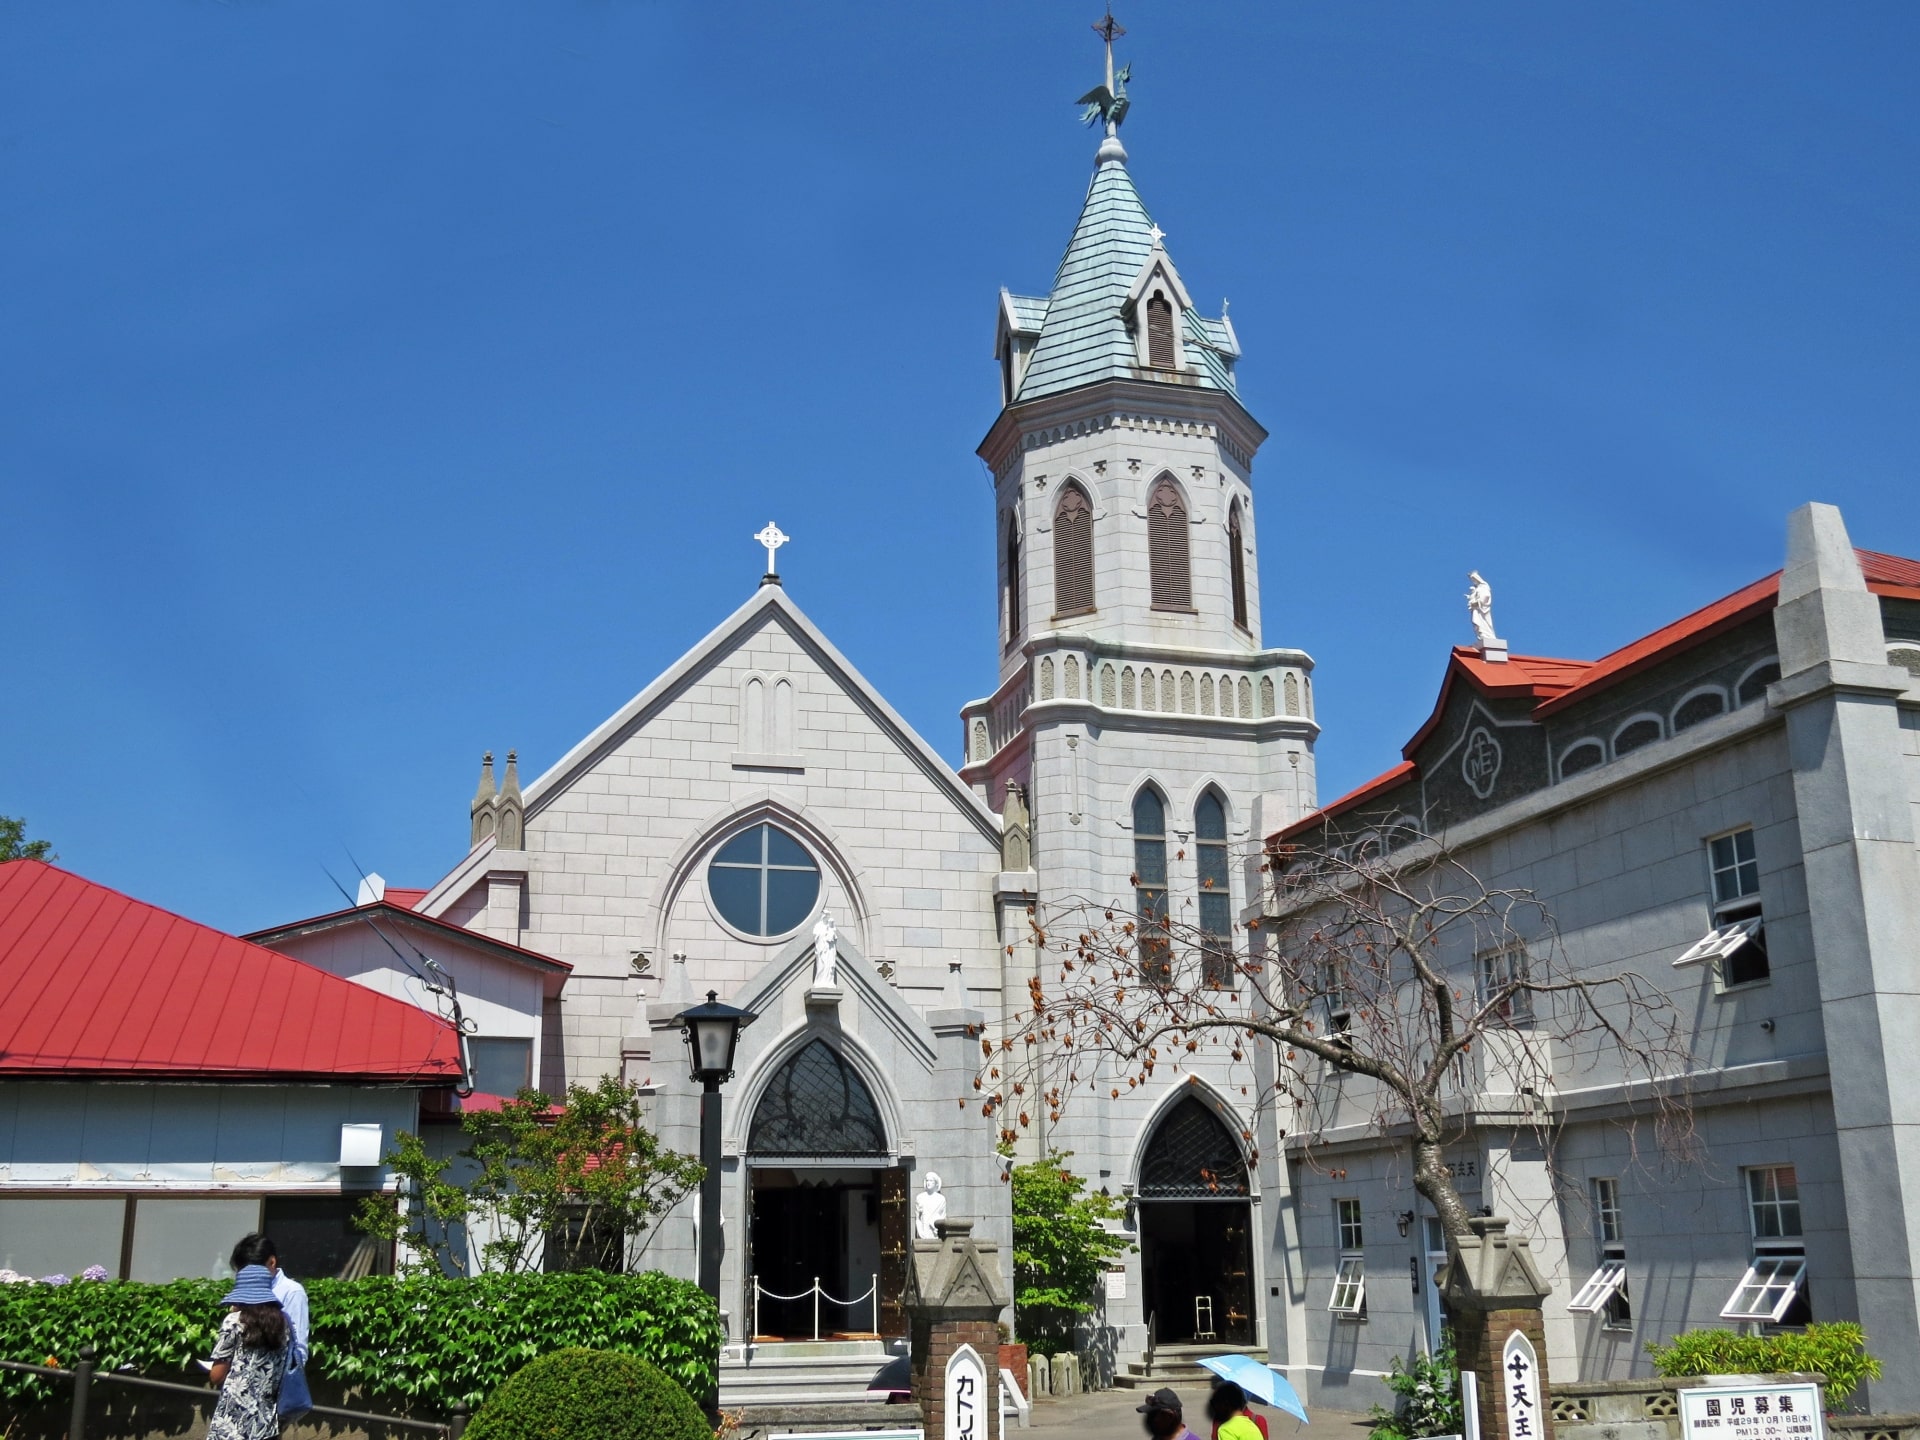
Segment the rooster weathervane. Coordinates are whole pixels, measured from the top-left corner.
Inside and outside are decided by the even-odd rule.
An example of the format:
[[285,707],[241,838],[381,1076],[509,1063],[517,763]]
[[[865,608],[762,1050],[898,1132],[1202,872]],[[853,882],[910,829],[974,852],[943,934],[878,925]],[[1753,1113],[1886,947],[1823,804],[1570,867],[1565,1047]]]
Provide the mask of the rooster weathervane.
[[1081,120],[1090,126],[1097,120],[1103,120],[1112,134],[1124,119],[1130,105],[1124,86],[1130,78],[1130,63],[1115,73],[1112,41],[1127,32],[1113,17],[1109,8],[1102,21],[1094,23],[1092,29],[1103,38],[1106,48],[1106,83],[1091,90],[1074,103],[1087,106]]

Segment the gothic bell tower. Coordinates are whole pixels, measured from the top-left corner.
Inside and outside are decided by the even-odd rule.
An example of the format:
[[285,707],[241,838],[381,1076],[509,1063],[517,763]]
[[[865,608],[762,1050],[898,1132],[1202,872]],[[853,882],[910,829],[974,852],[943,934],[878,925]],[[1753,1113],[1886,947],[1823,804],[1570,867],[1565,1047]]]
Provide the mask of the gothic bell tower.
[[[1312,662],[1303,650],[1267,645],[1263,630],[1253,460],[1267,433],[1240,402],[1235,372],[1242,350],[1223,301],[1218,319],[1203,314],[1135,184],[1120,136],[1132,67],[1114,71],[1112,19],[1096,27],[1107,41],[1106,82],[1081,99],[1102,135],[1085,201],[1048,293],[998,295],[995,357],[1002,408],[978,450],[994,480],[999,680],[992,693],[963,707],[964,778],[1009,820],[1008,868],[1001,878],[1007,997],[1018,1006],[1034,961],[1024,933],[1027,906],[1082,898],[1131,907],[1142,854],[1164,854],[1168,903],[1182,919],[1230,926],[1256,903],[1259,840],[1315,806]],[[1070,1146],[1083,1154],[1101,1149],[1100,1138],[1075,1133]],[[1106,1110],[1119,1117],[1134,1096]]]

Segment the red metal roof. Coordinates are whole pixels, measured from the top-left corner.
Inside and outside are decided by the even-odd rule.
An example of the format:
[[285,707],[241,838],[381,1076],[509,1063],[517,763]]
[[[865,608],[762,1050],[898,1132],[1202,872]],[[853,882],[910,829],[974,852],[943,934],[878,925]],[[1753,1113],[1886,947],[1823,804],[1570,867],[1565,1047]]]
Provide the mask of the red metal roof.
[[387,903],[402,909],[411,910],[416,908],[429,892],[427,889],[418,889],[394,887],[389,886],[385,889],[383,898]]
[[[1278,832],[1274,838],[1287,839],[1412,779],[1417,770],[1413,756],[1441,721],[1456,679],[1464,677],[1479,691],[1497,699],[1527,696],[1536,699],[1535,718],[1543,718],[1589,698],[1606,687],[1772,610],[1777,601],[1780,572],[1774,572],[1593,662],[1514,655],[1504,664],[1486,662],[1477,647],[1453,647],[1438,699],[1428,719],[1403,748],[1404,761]],[[1920,601],[1920,561],[1861,549],[1855,551],[1869,590],[1876,595]]]
[[206,1079],[343,1079],[442,1084],[457,1081],[462,1071],[451,1025],[438,1017],[289,957],[160,909],[44,862],[17,860],[0,865],[0,1065],[0,1075]]

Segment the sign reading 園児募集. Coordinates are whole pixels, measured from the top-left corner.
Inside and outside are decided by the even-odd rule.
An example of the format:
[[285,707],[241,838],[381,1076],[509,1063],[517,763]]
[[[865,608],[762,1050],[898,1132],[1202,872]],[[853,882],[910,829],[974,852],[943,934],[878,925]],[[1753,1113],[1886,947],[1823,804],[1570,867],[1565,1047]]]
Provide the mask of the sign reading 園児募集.
[[1825,1440],[1821,1389],[1816,1384],[1769,1384],[1756,1380],[1751,1385],[1719,1386],[1679,1390],[1682,1440]]

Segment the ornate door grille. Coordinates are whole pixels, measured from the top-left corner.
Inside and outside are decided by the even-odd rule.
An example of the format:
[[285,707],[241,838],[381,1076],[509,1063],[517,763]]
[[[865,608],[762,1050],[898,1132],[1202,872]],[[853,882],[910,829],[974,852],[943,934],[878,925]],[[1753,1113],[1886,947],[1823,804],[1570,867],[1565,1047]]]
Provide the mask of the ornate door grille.
[[1138,1193],[1141,1198],[1180,1199],[1241,1198],[1250,1194],[1245,1160],[1238,1144],[1218,1117],[1200,1101],[1190,1097],[1181,1101],[1162,1121],[1149,1144],[1142,1167]]
[[811,1041],[781,1066],[756,1108],[749,1134],[748,1153],[757,1157],[782,1156],[804,1158],[848,1156],[873,1157],[887,1151],[885,1129],[870,1090],[843,1057],[822,1040]]

